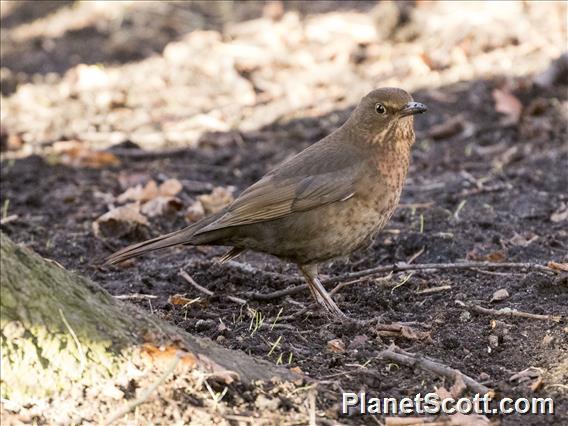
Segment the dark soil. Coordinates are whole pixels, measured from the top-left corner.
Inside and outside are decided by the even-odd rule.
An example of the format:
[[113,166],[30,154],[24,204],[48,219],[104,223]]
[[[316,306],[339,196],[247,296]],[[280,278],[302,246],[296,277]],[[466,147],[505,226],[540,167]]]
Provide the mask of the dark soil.
[[[250,293],[268,293],[301,283],[296,268],[263,254],[247,253],[235,261],[244,267],[215,262],[224,248],[204,247],[176,248],[153,253],[119,267],[98,267],[99,260],[127,244],[188,225],[182,214],[151,219],[151,230],[127,238],[100,240],[93,235],[92,222],[108,210],[102,194],[124,192],[118,177],[139,175],[142,181],[176,178],[184,185],[180,198],[186,203],[215,186],[236,186],[237,194],[283,160],[328,134],[348,116],[349,108],[321,116],[280,121],[248,133],[241,133],[238,142],[218,144],[214,141],[232,136],[222,133],[205,134],[200,147],[170,154],[155,152],[142,156],[128,155],[128,147],[119,150],[120,166],[97,169],[67,167],[34,155],[1,163],[1,205],[18,218],[0,228],[14,240],[26,244],[38,253],[93,279],[114,295],[147,294],[158,298],[134,301],[150,313],[166,319],[193,334],[208,337],[229,348],[301,369],[307,376],[324,381],[318,388],[317,406],[328,417],[352,424],[375,423],[369,418],[339,416],[340,391],[365,391],[372,396],[412,396],[453,384],[430,373],[390,363],[377,356],[393,342],[408,351],[432,357],[495,389],[499,397],[554,397],[556,416],[498,416],[503,425],[568,423],[568,400],[565,388],[568,377],[565,360],[568,353],[568,278],[564,272],[553,275],[517,270],[492,272],[476,270],[399,272],[380,282],[371,277],[341,289],[334,297],[341,309],[355,319],[379,317],[382,323],[403,322],[430,333],[431,340],[380,337],[372,328],[330,322],[319,310],[290,319],[278,319],[276,327],[254,330],[254,311],[267,322],[296,313],[311,302],[308,292],[266,302],[255,300]],[[322,268],[325,276],[335,276],[380,265],[389,265],[415,258],[413,263],[450,263],[471,260],[546,263],[568,261],[568,233],[565,220],[550,220],[568,204],[566,103],[568,99],[566,87],[536,88],[529,76],[515,79],[515,95],[526,105],[519,124],[502,124],[503,115],[496,113],[491,90],[501,86],[501,79],[469,81],[438,88],[435,95],[426,90],[414,93],[414,99],[427,104],[430,112],[416,119],[417,138],[410,172],[399,208],[388,225],[367,248],[357,251],[346,261],[338,261]],[[561,322],[516,318],[499,318],[467,311],[459,301],[496,309],[507,307],[536,314],[563,315]],[[428,133],[429,129],[454,117],[459,110],[468,131],[436,140]],[[511,375],[531,367],[544,368],[543,385],[533,393],[529,382],[510,381]],[[181,268],[216,295],[209,298],[191,286],[177,274]],[[186,308],[167,302],[174,293],[202,300]],[[336,354],[328,349],[328,341],[341,338],[347,350]],[[498,302],[491,302],[494,291],[506,288],[510,297]],[[226,294],[249,300],[245,308],[226,300]],[[452,288],[431,294],[419,291],[448,284]],[[490,346],[491,335],[498,335],[498,346]]]
[[[217,294],[241,296],[249,292],[267,293],[285,287],[287,278],[298,274],[294,267],[262,254],[247,254],[237,261],[255,268],[251,273],[215,262],[221,248],[181,248],[148,255],[124,268],[99,268],[95,261],[131,241],[101,241],[92,236],[91,223],[107,209],[96,196],[98,192],[119,191],[118,175],[139,173],[157,180],[172,176],[184,183],[185,198],[202,192],[211,184],[246,188],[275,164],[332,130],[321,117],[268,126],[251,136],[243,135],[244,143],[213,150],[197,149],[170,157],[131,159],[124,156],[121,168],[94,170],[51,166],[37,156],[2,164],[2,203],[9,202],[9,214],[17,214],[21,219],[2,228],[11,237],[68,268],[86,274],[115,295],[138,293],[159,296],[139,304],[192,333],[209,337],[225,346],[276,361],[279,357],[315,379],[334,378],[320,395],[320,403],[334,413],[340,389],[366,392],[371,395],[408,396],[436,386],[451,386],[438,377],[403,367],[397,369],[376,357],[391,341],[380,337],[370,329],[331,323],[317,310],[284,323],[291,327],[250,331],[251,318],[246,310],[220,296],[186,309],[167,303],[170,296],[180,292],[191,298],[203,296],[177,275],[183,267],[195,280]],[[556,108],[559,99],[553,94],[530,90],[518,95],[544,103],[548,126],[545,134],[527,140],[519,127],[495,127],[480,131],[475,137],[417,144],[402,204],[389,225],[367,248],[354,253],[349,262],[337,262],[323,269],[323,273],[332,276],[375,266],[407,261],[414,253],[424,250],[415,262],[458,262],[468,258],[487,259],[499,251],[507,261],[545,263],[550,260],[565,261],[568,244],[565,225],[549,220],[560,204],[568,202],[566,191],[566,129]],[[510,383],[509,376],[530,366],[546,368],[567,354],[566,324],[523,319],[505,319],[510,331],[499,338],[499,346],[489,351],[490,317],[473,313],[467,317],[457,300],[473,302],[492,308],[509,307],[536,314],[568,314],[568,285],[566,277],[519,272],[490,275],[476,271],[442,272],[416,272],[398,289],[368,279],[339,292],[334,298],[348,315],[362,320],[379,316],[383,322],[419,322],[431,332],[431,343],[394,339],[404,349],[433,357],[475,378],[484,377],[487,385],[510,397],[556,395],[557,412],[566,414],[568,401],[552,388],[533,393],[523,384]],[[490,99],[491,82],[479,82],[444,88],[444,92],[455,94],[458,103],[444,104],[418,92],[414,97],[430,106],[429,114],[416,120],[419,133],[455,110],[465,111],[471,123],[496,122]],[[250,301],[248,308],[256,309],[267,320],[293,314],[311,301],[307,293],[269,303]],[[185,226],[182,216],[152,222],[152,236]],[[340,337],[349,347],[344,353],[331,353],[325,348],[328,341]],[[518,148],[501,171],[493,167],[512,146]],[[452,290],[422,296],[416,291],[449,284]],[[494,291],[505,288],[511,296],[502,302],[489,303]],[[263,271],[283,274],[282,281],[263,275]],[[471,182],[488,176],[479,190]],[[389,282],[401,281],[407,274],[396,274]],[[503,418],[505,424],[518,424],[514,417]],[[547,424],[550,420],[534,417],[535,424]],[[271,344],[280,339],[280,345],[269,355]],[[517,242],[535,237],[525,248]],[[544,349],[544,336],[553,338]],[[539,117],[526,117],[527,123]]]

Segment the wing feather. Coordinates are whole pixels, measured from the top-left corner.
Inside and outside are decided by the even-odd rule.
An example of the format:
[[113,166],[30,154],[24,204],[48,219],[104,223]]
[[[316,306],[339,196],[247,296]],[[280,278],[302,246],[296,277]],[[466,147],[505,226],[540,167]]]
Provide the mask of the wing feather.
[[217,220],[198,232],[198,234],[222,228],[249,224],[278,219],[297,212],[313,209],[330,203],[343,201],[354,195],[361,171],[361,157],[353,155],[353,151],[345,155],[339,150],[331,151],[325,163],[315,164],[310,161],[310,149],[304,151],[303,156],[294,158],[269,174],[243,192],[227,209],[226,213]]

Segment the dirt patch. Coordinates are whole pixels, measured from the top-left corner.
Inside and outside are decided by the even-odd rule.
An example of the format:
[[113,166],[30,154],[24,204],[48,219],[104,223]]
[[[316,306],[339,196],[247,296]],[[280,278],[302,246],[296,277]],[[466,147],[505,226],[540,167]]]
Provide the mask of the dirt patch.
[[[393,368],[376,356],[391,340],[379,337],[373,330],[329,323],[318,311],[284,322],[286,328],[252,330],[259,317],[272,322],[276,317],[293,315],[309,302],[308,293],[267,304],[251,300],[245,310],[221,297],[206,298],[177,275],[180,267],[215,294],[241,296],[249,292],[268,293],[285,287],[287,281],[264,275],[264,271],[283,274],[283,278],[298,275],[293,267],[259,254],[247,254],[237,262],[254,267],[250,272],[217,263],[214,258],[223,251],[217,248],[174,249],[147,256],[124,268],[97,268],[92,264],[113,249],[125,245],[127,241],[99,241],[92,236],[91,223],[107,209],[96,193],[118,192],[119,174],[141,174],[158,180],[173,177],[184,183],[183,197],[187,200],[203,191],[208,183],[244,189],[278,160],[303,148],[309,141],[298,141],[295,137],[254,139],[243,134],[244,143],[212,151],[191,150],[173,157],[133,159],[124,156],[121,167],[102,170],[75,169],[50,165],[37,156],[2,164],[2,203],[9,202],[9,213],[20,217],[2,229],[14,239],[28,244],[37,252],[96,280],[114,295],[146,294],[158,297],[137,303],[192,333],[207,336],[228,347],[277,362],[290,363],[316,379],[331,377],[338,387],[354,391],[364,390],[373,395],[405,396],[446,384],[438,378],[406,368]],[[386,230],[376,237],[369,247],[354,254],[349,262],[333,264],[323,269],[324,274],[337,275],[382,264],[404,262],[421,250],[417,263],[453,262],[503,252],[507,261],[545,263],[550,260],[566,261],[567,244],[565,223],[549,220],[556,210],[568,200],[565,191],[565,128],[562,120],[554,120],[556,101],[567,101],[533,90],[524,96],[540,99],[549,106],[550,134],[544,141],[519,140],[519,128],[490,130],[477,139],[451,139],[416,146],[410,178],[399,209]],[[549,277],[538,273],[488,274],[477,271],[400,274],[378,284],[369,278],[334,296],[348,315],[365,320],[379,315],[383,322],[423,323],[433,338],[430,343],[395,340],[402,348],[434,357],[476,378],[485,377],[486,383],[508,397],[528,396],[526,386],[509,382],[511,375],[530,366],[548,369],[566,357],[565,325],[531,320],[506,319],[508,333],[499,337],[499,346],[490,351],[491,317],[469,312],[455,301],[469,301],[496,308],[507,307],[539,314],[567,314],[568,292],[566,277]],[[480,82],[465,86],[460,92],[450,87],[443,92],[456,93],[461,101],[458,107],[471,122],[484,122],[493,111],[467,101],[472,97],[490,97],[491,83]],[[317,119],[292,122],[260,130],[264,134],[293,135],[298,128],[312,129]],[[182,216],[152,220],[152,236],[185,226]],[[362,336],[360,345],[339,353],[331,353],[325,348],[330,340],[354,341],[355,336]],[[169,304],[168,298],[178,292],[204,301],[185,309]],[[491,167],[500,154],[519,145],[517,156],[498,171]],[[436,118],[447,106],[418,92],[416,98],[428,104]],[[566,410],[566,399],[552,387],[536,394],[555,395],[558,411]],[[327,391],[320,398],[321,405],[332,410],[339,392]],[[505,288],[511,296],[502,302],[490,303],[493,292]],[[419,291],[444,285],[452,287],[439,293],[427,294]],[[426,119],[417,121],[419,132],[427,129]],[[503,147],[484,155],[481,147]],[[488,176],[480,188],[473,182]],[[517,423],[515,418],[503,418],[504,422]],[[551,380],[566,380],[565,374]],[[251,319],[250,308],[258,313]],[[392,285],[406,280],[401,287]]]
[[[41,254],[93,279],[114,295],[149,295],[132,302],[196,335],[208,337],[229,348],[293,367],[324,383],[317,387],[317,414],[351,424],[374,423],[368,418],[339,416],[338,405],[341,391],[363,391],[372,396],[410,396],[453,384],[434,375],[386,361],[378,356],[392,342],[408,351],[429,356],[459,370],[508,397],[554,397],[557,416],[493,416],[503,424],[561,424],[568,421],[568,400],[565,387],[568,377],[567,354],[568,279],[565,273],[553,275],[520,271],[423,271],[395,273],[386,279],[366,278],[339,291],[334,297],[343,311],[358,319],[380,318],[382,323],[405,322],[430,335],[430,341],[384,337],[371,327],[330,323],[318,310],[296,315],[311,302],[307,292],[267,302],[255,300],[250,293],[269,293],[300,282],[296,268],[264,255],[249,252],[232,263],[219,265],[215,258],[223,253],[223,248],[193,247],[167,250],[151,254],[120,267],[100,268],[96,262],[127,243],[187,226],[183,210],[173,215],[150,218],[151,228],[122,239],[98,239],[93,236],[92,222],[106,212],[114,197],[124,191],[120,181],[159,182],[174,178],[184,185],[179,197],[185,208],[215,186],[234,186],[237,194],[283,160],[315,142],[341,124],[354,105],[342,96],[325,99],[323,108],[300,106],[297,118],[292,115],[293,108],[279,111],[279,103],[255,98],[253,114],[275,116],[270,124],[235,130],[201,131],[195,148],[148,152],[129,139],[112,148],[121,165],[94,169],[57,164],[42,151],[24,158],[2,160],[1,202],[5,216],[17,215],[2,227],[2,231]],[[377,266],[401,262],[444,263],[477,260],[539,263],[568,262],[568,235],[566,228],[568,140],[568,94],[565,86],[537,87],[532,75],[476,79],[413,92],[415,99],[428,105],[429,113],[416,119],[417,141],[401,205],[386,229],[347,261],[337,261],[321,269],[329,277]],[[507,307],[536,314],[565,316],[562,322],[515,318],[498,318],[468,310],[461,302],[497,309]],[[505,89],[523,104],[519,122],[506,122],[506,116],[495,111],[494,89]],[[534,381],[517,382],[510,377],[530,367],[542,368],[542,383],[535,392],[529,387]],[[52,134],[68,135],[74,112],[68,108],[69,121],[56,119]],[[183,268],[195,281],[215,294],[209,298],[178,276]],[[169,303],[169,298],[177,293],[199,301],[185,307]],[[22,135],[26,124],[11,117],[7,133]],[[50,146],[52,141],[30,136],[22,136],[25,143]],[[227,294],[247,299],[246,308],[227,300]],[[328,342],[341,339],[346,350],[331,351]],[[491,301],[496,290],[506,290],[508,296],[501,301]],[[188,396],[177,404],[200,405]],[[251,82],[249,71],[240,71],[241,77]],[[458,113],[460,125],[448,124]],[[282,396],[281,406],[294,406]],[[98,121],[86,114],[87,124]],[[115,131],[125,124],[117,120]],[[261,322],[275,327],[257,327]],[[110,106],[102,111],[116,113]]]

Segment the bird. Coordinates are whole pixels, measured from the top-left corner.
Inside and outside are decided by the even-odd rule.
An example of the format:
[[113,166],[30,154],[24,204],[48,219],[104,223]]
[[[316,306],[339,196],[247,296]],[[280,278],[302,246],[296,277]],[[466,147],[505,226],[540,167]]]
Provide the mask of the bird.
[[247,250],[270,254],[284,261],[296,264],[306,281],[313,298],[331,317],[348,318],[329,295],[318,277],[318,265],[339,258],[345,258],[383,228],[390,218],[398,205],[410,162],[411,148],[415,141],[413,116],[427,111],[427,106],[414,100],[404,89],[387,87],[373,90],[363,97],[342,126],[275,168],[245,190],[226,208],[180,230],[123,248],[105,259],[105,264],[115,264],[151,251],[179,245],[211,245],[232,247],[219,260],[223,262],[233,259]]

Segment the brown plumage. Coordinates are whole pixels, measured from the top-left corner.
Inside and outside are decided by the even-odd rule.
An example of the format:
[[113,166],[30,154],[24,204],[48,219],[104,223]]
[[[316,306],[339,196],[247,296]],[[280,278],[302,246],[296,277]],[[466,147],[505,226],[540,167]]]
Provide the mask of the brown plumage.
[[415,141],[412,115],[426,111],[426,106],[413,101],[411,96],[403,90],[394,88],[383,88],[372,91],[364,97],[343,126],[270,172],[243,192],[233,203],[223,210],[181,230],[124,248],[107,258],[106,263],[117,263],[150,251],[182,244],[191,245],[220,245],[233,247],[222,259],[227,260],[248,249],[271,254],[284,260],[296,263],[305,277],[315,300],[331,313],[344,316],[316,277],[318,263],[349,254],[385,225],[397,206],[408,168],[411,146]]

